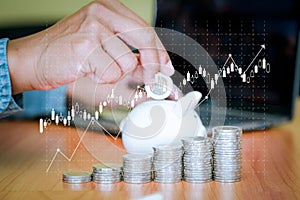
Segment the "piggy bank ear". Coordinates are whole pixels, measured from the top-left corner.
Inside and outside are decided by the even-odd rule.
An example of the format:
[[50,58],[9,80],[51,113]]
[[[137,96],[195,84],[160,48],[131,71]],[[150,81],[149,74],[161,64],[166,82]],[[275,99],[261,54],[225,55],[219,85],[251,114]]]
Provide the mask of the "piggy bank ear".
[[184,116],[191,111],[193,111],[196,106],[200,100],[202,96],[202,94],[201,93],[197,91],[192,91],[194,92],[190,92],[178,100],[176,104],[175,105],[174,110],[178,117],[179,116]]

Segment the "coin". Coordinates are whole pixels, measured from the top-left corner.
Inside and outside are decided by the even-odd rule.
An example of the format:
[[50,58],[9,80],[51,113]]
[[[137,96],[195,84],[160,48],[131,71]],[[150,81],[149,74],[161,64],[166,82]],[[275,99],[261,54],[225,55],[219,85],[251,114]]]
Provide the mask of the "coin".
[[241,180],[242,158],[242,132],[241,128],[232,126],[219,126],[212,129],[213,134],[212,134],[214,150],[214,163],[213,176],[214,180],[221,182],[235,182]]
[[122,166],[121,164],[111,163],[101,163],[93,165],[93,170],[97,172],[99,171],[104,172],[104,171],[108,172],[113,171],[120,171],[122,170]]
[[181,181],[183,179],[188,182],[197,183],[207,182],[213,180],[226,183],[240,181],[242,174],[242,130],[238,127],[231,127],[224,126],[213,128],[212,139],[208,137],[191,137],[182,139],[182,145],[160,145],[153,147],[154,154],[127,154],[123,156],[123,165],[115,163],[101,163],[93,165],[93,173],[82,171],[77,171],[65,172],[63,175],[63,181],[67,183],[84,183],[92,180],[97,183],[115,183],[123,180],[127,183],[147,183],[153,180],[162,183],[173,183]]
[[200,183],[207,182],[212,180],[212,152],[213,148],[209,137],[200,137],[195,137],[183,138],[182,140],[184,152],[183,159],[184,171],[184,175],[183,175],[185,182]]
[[153,147],[154,152],[153,157],[153,162],[154,180],[155,182],[168,183],[173,183],[178,182],[182,180],[182,160],[183,150],[181,145],[161,145]]
[[166,76],[159,72],[160,73],[155,74],[155,83],[150,85],[145,85],[145,90],[150,97],[154,99],[161,100],[167,98],[171,93],[173,89],[173,82],[171,78],[167,76]]
[[63,182],[70,183],[83,183],[90,182],[91,180],[91,173],[86,171],[69,171],[71,172],[67,172],[63,173]]
[[113,183],[120,182],[122,179],[122,170],[123,168],[121,164],[113,163],[101,163],[93,165],[93,171],[92,178],[93,182],[100,183]]
[[146,183],[151,181],[152,179],[152,154],[127,154],[123,156],[123,178],[124,182],[131,183]]

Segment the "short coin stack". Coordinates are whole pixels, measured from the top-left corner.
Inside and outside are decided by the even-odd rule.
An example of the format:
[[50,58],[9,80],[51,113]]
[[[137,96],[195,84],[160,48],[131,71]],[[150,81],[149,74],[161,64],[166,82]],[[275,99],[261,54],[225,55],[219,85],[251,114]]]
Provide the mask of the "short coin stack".
[[160,145],[162,146],[153,147],[154,151],[153,163],[154,171],[154,181],[158,182],[167,183],[177,182],[181,181],[182,177],[182,156],[183,152],[182,147],[181,145],[177,146]]
[[123,156],[123,176],[124,182],[131,183],[146,183],[151,181],[152,179],[152,155],[150,154],[127,154]]
[[241,169],[242,165],[241,163],[242,159],[241,144],[241,140],[242,132],[241,128],[232,126],[221,126],[212,128],[212,134],[214,150],[214,168],[213,172],[214,180],[221,182],[236,182],[241,180]]
[[90,172],[82,171],[69,171],[71,172],[67,172],[63,173],[63,182],[76,184],[79,183],[83,183],[90,182],[91,180],[91,174]]
[[184,150],[183,162],[184,168],[184,180],[188,182],[192,182],[197,183],[207,182],[212,180],[212,155],[213,147],[211,142],[209,138],[200,136],[198,137],[194,137],[186,138],[182,139],[183,146]]
[[120,182],[122,179],[122,165],[112,163],[108,163],[104,164],[100,163],[102,164],[97,164],[93,165],[93,172],[92,177],[94,182],[99,183],[113,183]]

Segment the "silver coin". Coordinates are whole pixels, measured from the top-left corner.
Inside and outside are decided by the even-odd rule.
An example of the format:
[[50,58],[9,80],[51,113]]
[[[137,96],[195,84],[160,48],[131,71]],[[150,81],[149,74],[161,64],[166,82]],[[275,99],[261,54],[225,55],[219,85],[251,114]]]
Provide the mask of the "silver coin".
[[212,181],[211,177],[210,179],[194,179],[186,178],[184,179],[186,182],[195,183],[204,183]]
[[164,183],[174,183],[179,182],[183,179],[181,178],[167,179],[165,179],[155,178],[154,180],[155,182]]
[[235,182],[241,180],[242,166],[242,131],[239,127],[225,126],[219,127],[214,127],[212,131],[214,136],[212,136],[213,140],[214,151],[213,155],[214,159],[213,166],[213,179],[220,182]]
[[152,154],[125,154],[123,157],[124,160],[134,161],[138,160],[139,161],[144,160],[148,160],[152,159]]
[[175,150],[180,151],[182,150],[182,146],[180,145],[159,145],[154,147],[153,148],[155,152],[158,151],[165,151],[163,152],[170,151],[177,151]]
[[122,169],[123,169],[122,165],[115,163],[101,163],[93,165],[93,171],[92,178],[93,182],[100,183],[116,183],[121,181],[122,179]]
[[88,179],[84,180],[86,179],[80,180],[70,180],[66,179],[68,180],[63,179],[63,182],[67,183],[74,184],[86,183],[91,181],[91,179]]
[[215,179],[214,177],[214,180],[218,182],[229,183],[237,182],[241,181],[241,176],[240,178],[232,179]]
[[212,180],[212,162],[213,146],[211,140],[207,137],[189,137],[191,138],[186,138],[182,139],[183,147],[184,150],[183,161],[184,166],[183,175],[185,181],[188,182],[200,183],[210,181]]
[[63,181],[69,183],[81,183],[90,182],[91,180],[91,175],[92,173],[85,171],[69,171],[71,172],[67,172],[63,173]]
[[124,182],[131,183],[135,183],[137,184],[142,183],[146,183],[152,180],[152,154],[127,154],[123,156],[123,178]]
[[63,182],[68,183],[86,183],[91,181],[91,179],[63,179]]
[[107,178],[105,179],[112,178],[119,178],[121,175],[121,173],[115,174],[103,174],[93,173],[93,178],[104,178],[102,179]]
[[152,98],[154,99],[161,100],[167,98],[172,93],[173,87],[173,82],[171,78],[167,76],[166,76],[159,72],[160,73],[155,74],[155,83],[150,85],[145,85],[145,90],[148,95]]
[[188,173],[184,175],[184,179],[185,178],[195,179],[193,178],[197,179],[210,179],[212,178],[212,174],[202,173],[203,174],[197,173]]
[[153,147],[154,153],[153,160],[154,180],[155,182],[170,183],[177,182],[181,181],[182,177],[182,160],[183,150],[182,145],[161,145]]
[[183,138],[182,141],[183,145],[186,146],[195,146],[203,144],[211,144],[211,142],[209,138],[207,137],[202,136],[198,136],[196,137],[191,137]]
[[122,170],[122,166],[121,164],[111,163],[101,163],[93,165],[93,171],[98,172],[107,172],[116,171],[120,171]]
[[121,180],[119,179],[115,179],[117,180],[93,180],[93,182],[98,183],[105,184],[109,184],[121,182]]
[[137,180],[128,178],[124,178],[124,182],[129,183],[138,184],[142,184],[147,183],[152,181],[152,179],[144,179],[146,180],[139,179]]

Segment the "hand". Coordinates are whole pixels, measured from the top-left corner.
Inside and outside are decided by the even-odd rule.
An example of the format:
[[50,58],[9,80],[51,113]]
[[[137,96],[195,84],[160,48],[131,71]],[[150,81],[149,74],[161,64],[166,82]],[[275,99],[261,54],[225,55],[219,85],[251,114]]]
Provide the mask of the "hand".
[[[99,0],[91,3],[84,7],[74,14],[66,18],[47,29],[43,31],[33,35],[8,42],[8,61],[12,85],[13,94],[35,89],[46,90],[55,88],[65,84],[71,83],[82,77],[88,77],[101,84],[113,83],[120,80],[128,73],[134,71],[141,74],[140,78],[146,83],[152,82],[156,72],[160,71],[168,76],[172,75],[174,72],[170,59],[154,31],[149,25],[118,1],[114,0]],[[139,55],[134,54],[130,49],[128,45],[138,49]]]

